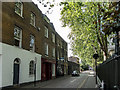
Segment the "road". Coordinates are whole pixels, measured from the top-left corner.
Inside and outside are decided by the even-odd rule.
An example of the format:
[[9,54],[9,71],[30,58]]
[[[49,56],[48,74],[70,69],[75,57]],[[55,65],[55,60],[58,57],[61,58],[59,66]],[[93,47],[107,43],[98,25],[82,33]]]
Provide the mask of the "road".
[[39,88],[95,88],[95,78],[92,74],[91,76],[88,71],[85,71],[81,73],[80,76],[75,76],[73,77],[71,76],[58,78],[50,81],[43,82],[43,86],[42,84]]
[[[91,90],[97,90],[99,89],[95,88],[96,84],[95,86],[95,78],[93,74],[88,74],[91,72],[87,71],[83,71],[85,72],[80,73],[80,76],[76,76],[72,77],[71,75],[59,77],[59,78],[54,79],[42,82],[37,82],[35,87],[34,84],[34,83],[27,85],[20,86],[11,88],[9,89],[12,90],[16,88],[21,90],[22,88],[25,89],[30,90],[34,90],[36,88],[38,90],[41,88],[41,89],[44,88],[42,89],[47,88],[52,88],[50,89],[58,88],[58,89],[60,88],[65,89],[69,89],[67,88],[72,89],[77,90],[75,89],[79,90],[80,87],[80,89],[81,90],[81,88],[87,88],[87,90],[88,90],[89,87],[90,89]],[[2,90],[8,90],[6,89],[8,88],[4,89]]]

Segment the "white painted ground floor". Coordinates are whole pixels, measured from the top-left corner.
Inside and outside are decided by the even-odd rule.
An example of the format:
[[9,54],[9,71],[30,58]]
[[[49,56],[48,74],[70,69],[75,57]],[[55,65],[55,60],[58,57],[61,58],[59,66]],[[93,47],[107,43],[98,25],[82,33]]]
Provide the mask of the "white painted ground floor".
[[[17,47],[5,44],[0,42],[0,87],[3,87],[10,86],[14,84],[20,84],[34,81],[34,72],[35,72],[34,70],[36,65],[36,67],[36,80],[41,80],[41,55],[36,53],[25,50]],[[35,63],[36,60],[36,64]]]

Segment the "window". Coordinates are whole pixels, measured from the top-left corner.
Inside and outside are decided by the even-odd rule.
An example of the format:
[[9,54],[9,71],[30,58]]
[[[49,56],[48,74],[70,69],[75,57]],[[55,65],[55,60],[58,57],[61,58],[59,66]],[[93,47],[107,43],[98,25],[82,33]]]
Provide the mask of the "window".
[[60,41],[60,46],[62,49],[62,41]]
[[52,42],[55,43],[55,35],[56,34],[52,33]]
[[57,54],[58,59],[58,61],[60,57],[59,54],[59,50]]
[[48,45],[49,44],[45,43],[45,55],[48,55]]
[[32,61],[34,60],[30,61],[29,68],[29,75],[33,75],[34,73],[34,61]]
[[35,50],[35,37],[32,35],[30,35],[30,50],[33,51]]
[[59,41],[59,39],[57,39],[57,45],[60,46]]
[[55,48],[53,48],[52,51],[52,56],[55,57]]
[[52,64],[52,76],[55,76],[55,64]]
[[31,13],[31,17],[30,22],[31,25],[35,26],[35,14],[33,13]]
[[22,43],[21,45],[22,41],[22,31],[19,27],[15,26],[14,31],[14,45],[17,46],[21,48],[22,46],[21,47]]
[[23,12],[23,4],[20,0],[19,2],[16,2],[15,5],[15,13],[16,13],[21,16],[22,16]]
[[45,31],[45,37],[49,38],[48,37],[48,28],[45,26],[44,25]]

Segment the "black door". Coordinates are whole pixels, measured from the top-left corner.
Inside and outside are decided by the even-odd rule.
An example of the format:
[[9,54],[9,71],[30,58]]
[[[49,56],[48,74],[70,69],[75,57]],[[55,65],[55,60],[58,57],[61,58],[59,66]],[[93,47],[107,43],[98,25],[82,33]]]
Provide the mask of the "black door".
[[13,84],[19,84],[19,64],[14,63],[14,71],[13,80]]

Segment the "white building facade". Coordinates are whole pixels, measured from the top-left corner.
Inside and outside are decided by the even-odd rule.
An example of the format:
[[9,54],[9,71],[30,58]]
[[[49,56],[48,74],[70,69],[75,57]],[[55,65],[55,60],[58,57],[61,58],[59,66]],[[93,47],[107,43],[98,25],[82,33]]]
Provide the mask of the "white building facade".
[[[19,48],[15,46],[13,46],[6,44],[0,42],[0,87],[4,87],[13,85],[25,83],[29,82],[33,82],[35,77],[35,71],[34,71],[36,68],[36,81],[42,80],[41,79],[41,55],[34,52],[29,51]],[[35,63],[30,63],[32,61]],[[36,67],[35,69],[35,65],[36,63]]]

